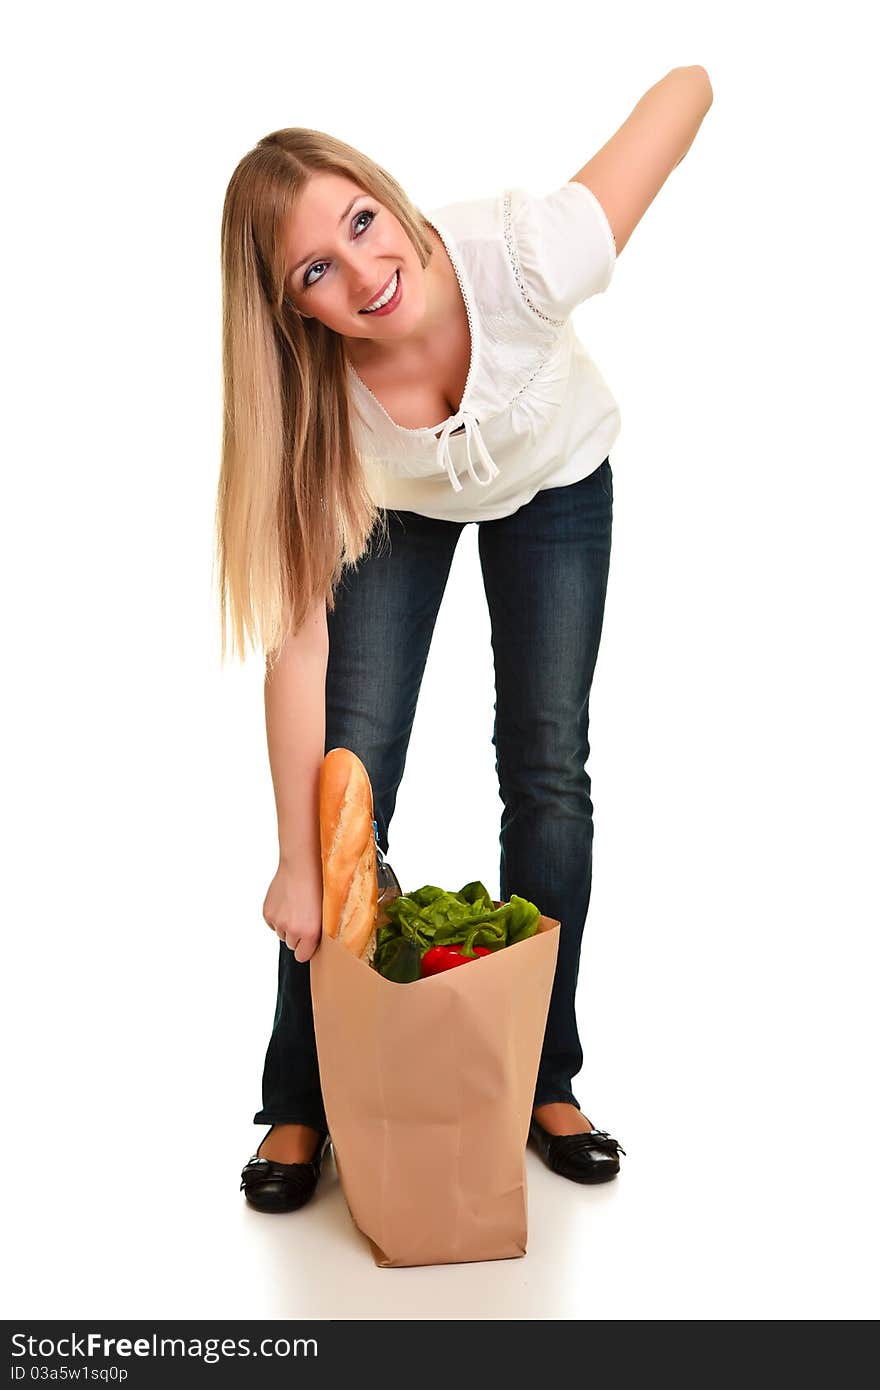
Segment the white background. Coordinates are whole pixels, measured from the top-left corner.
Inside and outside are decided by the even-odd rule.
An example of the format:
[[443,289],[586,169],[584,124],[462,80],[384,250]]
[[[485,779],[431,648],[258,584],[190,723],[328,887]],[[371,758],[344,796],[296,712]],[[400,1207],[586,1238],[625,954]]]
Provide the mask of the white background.
[[[485,1317],[706,1319],[871,1317],[869,1249],[878,1140],[869,1030],[877,959],[876,402],[876,83],[864,5],[472,5],[285,5],[21,6],[9,23],[3,98],[5,432],[3,500],[5,1059],[6,1317]],[[358,146],[393,173],[423,210],[515,185],[546,193],[575,174],[671,66],[705,65],[715,98],[695,143],[623,249],[609,290],[576,310],[575,326],[620,404],[611,582],[590,715],[596,858],[578,998],[586,1065],[574,1085],[586,1113],[628,1149],[617,1183],[589,1190],[554,1176],[529,1152],[530,1246],[525,1260],[393,1272],[378,1270],[351,1222],[331,1163],[309,1207],[280,1218],[251,1212],[238,1189],[239,1170],[266,1130],[252,1124],[275,999],[277,941],[260,917],[277,850],[258,660],[222,670],[211,564],[220,432],[219,219],[232,168],[260,136],[285,124],[318,127]],[[491,742],[494,676],[474,525],[464,529],[435,634],[391,835],[390,858],[406,887],[481,879],[498,895],[498,799]],[[474,677],[466,696],[448,680],[465,650]]]

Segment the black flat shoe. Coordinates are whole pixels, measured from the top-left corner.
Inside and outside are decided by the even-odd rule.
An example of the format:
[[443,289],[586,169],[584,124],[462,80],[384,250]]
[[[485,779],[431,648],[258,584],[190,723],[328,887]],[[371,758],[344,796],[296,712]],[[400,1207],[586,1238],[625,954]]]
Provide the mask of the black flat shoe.
[[320,1175],[323,1159],[330,1141],[329,1133],[322,1131],[312,1159],[307,1162],[287,1164],[253,1155],[242,1170],[240,1190],[244,1189],[247,1202],[257,1209],[269,1212],[285,1212],[295,1210],[304,1205],[313,1196]]
[[529,1138],[552,1171],[579,1183],[597,1183],[613,1179],[619,1172],[619,1153],[625,1153],[616,1140],[604,1131],[594,1129],[589,1132],[563,1136],[553,1135],[544,1129],[532,1115]]

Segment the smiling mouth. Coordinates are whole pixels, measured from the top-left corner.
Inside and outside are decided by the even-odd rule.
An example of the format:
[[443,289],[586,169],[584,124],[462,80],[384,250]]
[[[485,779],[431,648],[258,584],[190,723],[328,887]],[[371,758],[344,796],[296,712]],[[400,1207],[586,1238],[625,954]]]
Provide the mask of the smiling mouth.
[[[389,278],[382,290],[368,305],[358,311],[361,315],[374,312],[379,308],[385,307],[395,296],[399,287],[400,270],[396,269]],[[377,301],[385,301],[378,304]]]

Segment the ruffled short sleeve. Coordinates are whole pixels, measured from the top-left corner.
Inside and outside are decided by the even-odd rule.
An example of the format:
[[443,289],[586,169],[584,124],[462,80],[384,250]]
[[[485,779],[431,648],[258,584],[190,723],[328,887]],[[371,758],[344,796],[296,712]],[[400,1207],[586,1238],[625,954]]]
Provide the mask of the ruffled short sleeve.
[[571,181],[545,196],[538,196],[521,189],[514,189],[505,195],[505,235],[515,277],[525,300],[540,316],[556,320],[566,319],[578,304],[609,287],[616,261],[616,246],[608,219],[597,196],[581,182]]

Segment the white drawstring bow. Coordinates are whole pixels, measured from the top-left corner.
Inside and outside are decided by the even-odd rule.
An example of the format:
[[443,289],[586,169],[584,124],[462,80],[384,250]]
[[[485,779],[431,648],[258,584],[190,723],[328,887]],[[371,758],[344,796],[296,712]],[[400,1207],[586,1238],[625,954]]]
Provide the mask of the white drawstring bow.
[[[449,441],[452,431],[463,424],[465,431],[468,470],[474,482],[481,487],[487,486],[500,474],[482,438],[477,419],[470,411],[460,410],[447,421],[439,437],[437,452],[438,469],[445,467],[453,488],[457,493],[463,490],[455,471]],[[481,479],[476,472],[471,454],[471,441],[472,435],[476,445],[478,453],[487,470],[487,476]]]

